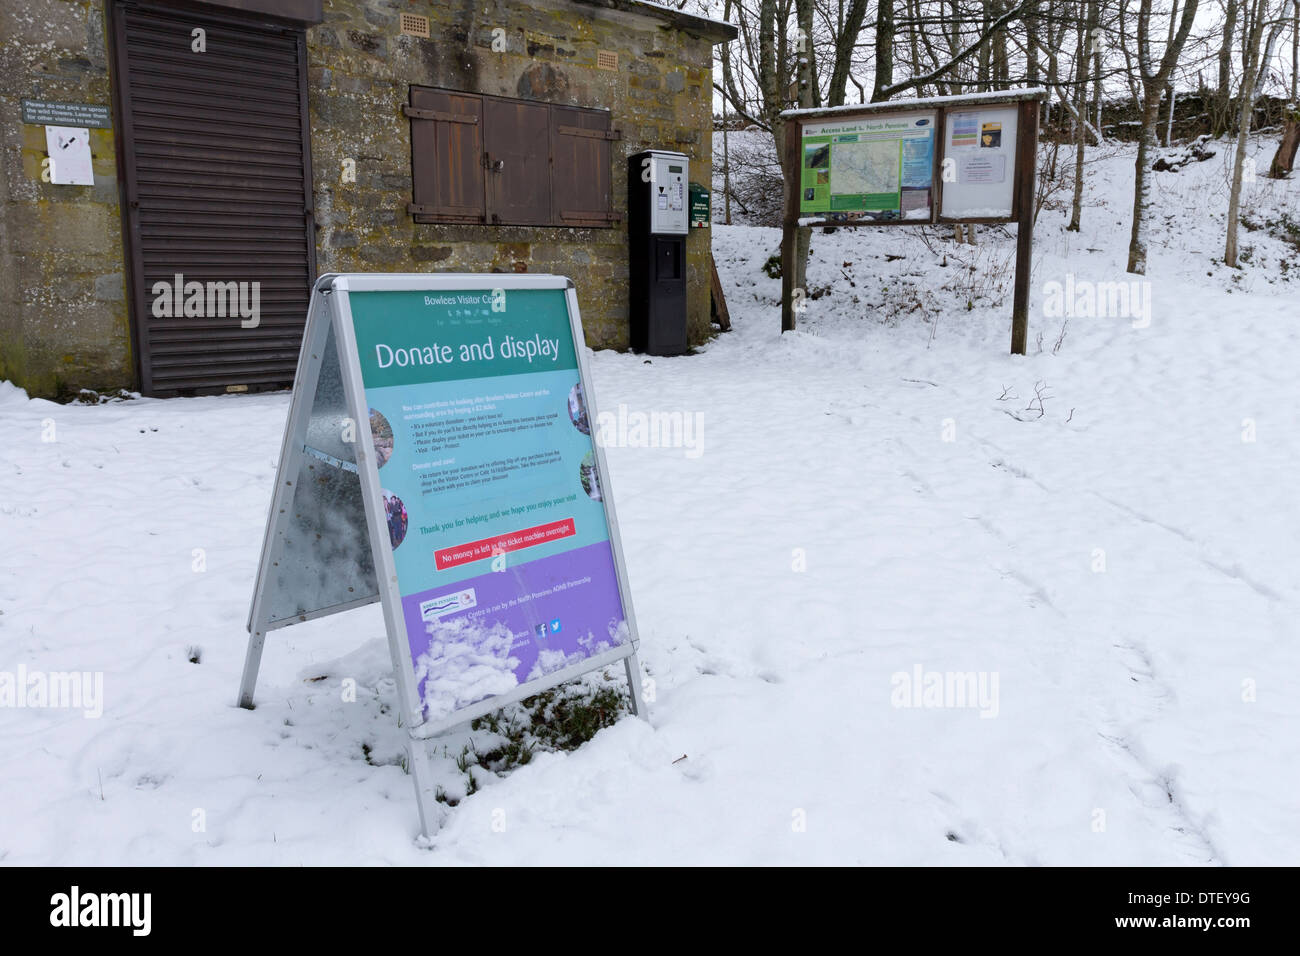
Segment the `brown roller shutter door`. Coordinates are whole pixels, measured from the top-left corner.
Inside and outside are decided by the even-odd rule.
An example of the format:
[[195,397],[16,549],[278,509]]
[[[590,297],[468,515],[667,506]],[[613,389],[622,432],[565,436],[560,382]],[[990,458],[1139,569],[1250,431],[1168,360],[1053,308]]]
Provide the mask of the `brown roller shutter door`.
[[[119,125],[119,160],[123,175],[134,341],[143,393],[162,396],[283,387],[292,384],[315,266],[306,99],[305,40],[302,30],[204,11],[121,1],[112,4]],[[241,328],[241,316],[156,317],[154,283],[172,282],[179,273],[187,283],[258,283],[260,320],[256,328]],[[194,29],[205,30],[205,52],[192,50]]]

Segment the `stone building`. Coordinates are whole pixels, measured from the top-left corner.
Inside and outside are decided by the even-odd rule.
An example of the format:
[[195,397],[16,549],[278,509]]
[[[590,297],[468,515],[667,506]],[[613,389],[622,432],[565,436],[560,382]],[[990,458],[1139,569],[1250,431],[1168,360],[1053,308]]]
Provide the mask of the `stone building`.
[[[713,46],[736,36],[733,27],[639,0],[28,0],[0,5],[0,111],[4,117],[4,176],[0,184],[0,375],[43,397],[125,386],[164,396],[284,387],[292,378],[311,278],[333,271],[548,272],[574,278],[591,347],[628,346],[627,156],[649,147],[687,153],[693,180],[709,182]],[[687,239],[688,331],[692,344],[709,336],[709,229],[693,229]],[[58,129],[88,128],[92,184],[66,184],[83,144]]]

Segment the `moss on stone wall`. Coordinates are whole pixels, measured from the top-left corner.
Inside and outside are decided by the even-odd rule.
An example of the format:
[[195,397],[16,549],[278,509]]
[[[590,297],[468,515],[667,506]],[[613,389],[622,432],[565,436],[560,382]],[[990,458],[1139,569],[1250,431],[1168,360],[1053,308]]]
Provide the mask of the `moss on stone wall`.
[[0,5],[0,113],[4,118],[2,138],[4,179],[0,191],[4,268],[0,272],[0,378],[11,379],[35,395],[58,397],[85,387],[108,389],[133,384],[113,129],[91,129],[94,186],[53,185],[42,178],[47,156],[44,126],[21,124],[20,100],[24,98],[110,104],[103,0],[31,0]]

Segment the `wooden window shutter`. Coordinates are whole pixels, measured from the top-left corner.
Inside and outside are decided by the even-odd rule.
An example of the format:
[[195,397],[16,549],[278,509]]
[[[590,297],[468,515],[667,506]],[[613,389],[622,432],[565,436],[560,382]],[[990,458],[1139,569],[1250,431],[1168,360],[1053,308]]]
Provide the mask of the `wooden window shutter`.
[[484,102],[484,139],[485,149],[487,221],[492,224],[547,225],[552,223],[550,176],[549,121],[550,109],[546,103],[489,97]]
[[611,114],[607,111],[553,105],[551,109],[552,191],[555,225],[608,226],[622,219],[613,209],[611,173],[611,142],[619,136],[611,128]]
[[483,99],[479,96],[418,87],[411,87],[411,103],[406,112],[410,118],[413,180],[412,202],[408,208],[418,222],[485,222],[487,218],[484,185],[483,146]]

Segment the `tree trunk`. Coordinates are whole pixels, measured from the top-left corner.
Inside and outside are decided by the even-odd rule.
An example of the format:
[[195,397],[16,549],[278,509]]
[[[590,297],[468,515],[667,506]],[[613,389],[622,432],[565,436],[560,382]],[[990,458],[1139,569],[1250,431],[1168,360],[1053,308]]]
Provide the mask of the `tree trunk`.
[[1256,72],[1256,81],[1252,89],[1252,100],[1257,101],[1263,93],[1263,86],[1267,79],[1268,73],[1266,66],[1273,59],[1276,49],[1277,42],[1286,24],[1280,16],[1272,24],[1267,34],[1268,38],[1263,47],[1263,53],[1259,60],[1259,67]]
[[828,88],[827,103],[830,107],[845,104],[847,86],[851,76],[853,54],[856,41],[861,32],[868,6],[867,0],[851,0],[841,28],[834,40],[834,62]]
[[[1167,97],[1168,103],[1167,112],[1166,133],[1164,137],[1164,146],[1169,148],[1172,132],[1176,95],[1174,86],[1171,82],[1167,88]],[[1172,44],[1175,37],[1175,28],[1178,15],[1178,0],[1174,0],[1172,11],[1169,19],[1167,44]]]
[[1292,70],[1290,92],[1290,99],[1293,106],[1297,105],[1297,100],[1300,96],[1300,0],[1295,0],[1293,6],[1294,12],[1292,20]]
[[[1095,0],[1091,0],[1086,4],[1087,20],[1080,16],[1078,23],[1076,53],[1076,115],[1075,119],[1076,149],[1071,219],[1066,231],[1080,231],[1083,188],[1083,174],[1085,155],[1085,125],[1089,54],[1087,38],[1094,27]],[[1081,13],[1085,4],[1080,3]]]
[[1251,128],[1254,109],[1254,91],[1257,73],[1260,67],[1260,54],[1269,0],[1247,0],[1249,34],[1244,39],[1245,69],[1239,96],[1237,143],[1234,160],[1228,210],[1224,263],[1231,268],[1238,268],[1238,230],[1241,195],[1249,133]]
[[1224,133],[1227,129],[1231,89],[1231,64],[1233,44],[1239,9],[1239,0],[1225,0],[1225,21],[1223,31],[1223,38],[1218,51],[1218,86],[1214,107],[1211,118],[1213,134],[1216,138]]
[[1092,74],[1094,79],[1094,103],[1095,117],[1094,124],[1099,137],[1103,127],[1103,47],[1102,32],[1100,22],[1100,15],[1099,4],[1094,0],[1093,6],[1094,10],[1093,25],[1090,32],[1090,36],[1092,44],[1091,55]]
[[[986,92],[992,89],[991,82],[991,53],[989,44],[984,44],[979,51],[978,62],[978,70],[979,92]],[[990,6],[991,0],[983,0],[982,9],[982,20],[981,27],[983,31],[987,31],[992,20]]]
[[[1053,26],[1053,18],[1049,17],[1046,23],[1046,29],[1047,33],[1045,51],[1048,59],[1047,72],[1047,82],[1049,91],[1058,88],[1059,80],[1058,37],[1054,35]],[[1051,108],[1052,100],[1050,94],[1045,101],[1045,118],[1050,124],[1051,118]]]
[[780,113],[782,90],[777,73],[776,31],[776,0],[761,0],[759,10],[759,54],[757,67],[759,90],[762,101],[763,115],[777,140],[778,155],[783,156],[781,149],[783,141],[777,129],[778,123],[776,115]]
[[[914,22],[907,31],[911,56],[910,72],[914,75],[921,72],[921,62],[918,35],[919,31],[916,25],[920,15],[919,6],[919,0],[907,0],[906,16]],[[920,96],[925,94],[919,88],[915,94]]]
[[1140,137],[1135,167],[1133,219],[1128,260],[1128,272],[1145,275],[1147,262],[1147,221],[1150,202],[1150,187],[1148,169],[1157,138],[1156,128],[1162,91],[1168,84],[1174,68],[1185,45],[1197,12],[1199,0],[1186,0],[1178,28],[1171,42],[1167,43],[1158,67],[1153,69],[1150,43],[1152,0],[1140,0],[1136,32],[1137,58],[1143,89]]
[[1283,134],[1277,151],[1271,163],[1269,177],[1277,179],[1284,178],[1293,171],[1297,152],[1300,147],[1300,111],[1294,110],[1288,114]]
[[1038,45],[1039,47],[1037,0],[1027,0],[1024,18],[1026,37],[1026,84],[1032,87],[1038,85],[1039,79]]
[[893,46],[895,37],[894,16],[894,0],[878,0],[878,11],[875,35],[875,78],[873,88],[872,103],[880,102],[885,99],[885,89],[893,84]]
[[[995,32],[992,40],[990,53],[992,62],[992,73],[993,85],[995,89],[1005,89],[1008,85],[1007,81],[1009,77],[1009,66],[1007,46],[1007,32],[1005,26]],[[993,0],[991,7],[992,18],[996,20],[1005,12],[1004,0]]]
[[[798,104],[802,108],[813,106],[816,100],[816,76],[813,55],[812,29],[813,25],[813,0],[795,0],[797,21],[800,30],[797,48],[798,66],[797,79],[799,86]],[[793,287],[807,291],[806,274],[811,236],[811,227],[800,227],[796,234],[795,259],[796,272]],[[791,122],[786,135],[795,135],[798,127]]]
[[1147,238],[1146,234],[1150,194],[1149,172],[1150,158],[1156,147],[1156,127],[1158,119],[1159,97],[1158,91],[1154,96],[1148,93],[1145,98],[1142,111],[1142,128],[1135,166],[1135,189],[1132,227],[1127,272],[1145,276],[1147,263]]

